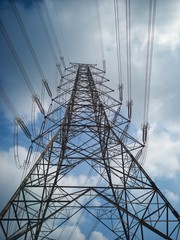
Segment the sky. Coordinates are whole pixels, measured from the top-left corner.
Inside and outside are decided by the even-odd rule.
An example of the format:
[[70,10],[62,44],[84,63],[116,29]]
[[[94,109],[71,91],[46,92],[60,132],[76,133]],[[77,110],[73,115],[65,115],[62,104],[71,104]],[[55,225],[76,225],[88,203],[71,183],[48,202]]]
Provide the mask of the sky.
[[[148,121],[150,126],[146,159],[144,163],[144,168],[166,197],[179,212],[180,208],[180,190],[179,186],[180,178],[180,111],[179,107],[180,99],[180,86],[179,82],[180,70],[179,66],[180,58],[180,1],[157,0],[152,65],[149,110],[149,116]],[[92,0],[50,0],[46,2],[66,65],[70,62],[94,63],[102,69],[102,56],[96,8],[96,2]],[[141,141],[142,135],[143,112],[145,81],[148,19],[148,1],[137,0],[131,2],[131,53],[132,75],[132,92],[133,108],[131,124],[136,130],[134,137]],[[24,79],[1,31],[0,36],[0,84],[10,99],[19,114],[29,127],[31,121],[32,107],[32,95]],[[22,178],[22,170],[17,169],[13,155],[13,140],[14,128],[13,117],[6,104],[0,99],[0,136],[1,140],[0,149],[0,187],[1,195],[0,210],[4,206],[20,183]],[[37,11],[35,2],[30,0],[24,1],[15,1],[15,2],[33,47],[50,87],[55,96],[58,79],[58,74],[54,58]],[[23,35],[11,6],[8,1],[0,1],[0,17],[10,38],[16,52],[36,93],[41,97],[41,78]],[[106,63],[106,77],[111,80],[107,85],[115,90],[114,97],[118,99],[118,83],[115,30],[113,0],[99,0],[103,43]],[[127,116],[127,107],[126,54],[125,9],[124,1],[119,1],[120,38],[121,42],[122,72],[124,88],[123,113]],[[22,135],[19,144],[19,155],[22,160],[26,157],[29,141]],[[60,57],[46,16],[46,21],[57,56]],[[91,239],[106,239],[98,232],[94,232]],[[45,10],[41,0],[37,2],[45,15]],[[48,98],[46,95],[43,104],[46,109],[48,103]],[[35,118],[38,122],[40,113],[36,110]],[[78,236],[82,235],[80,229],[76,229]]]

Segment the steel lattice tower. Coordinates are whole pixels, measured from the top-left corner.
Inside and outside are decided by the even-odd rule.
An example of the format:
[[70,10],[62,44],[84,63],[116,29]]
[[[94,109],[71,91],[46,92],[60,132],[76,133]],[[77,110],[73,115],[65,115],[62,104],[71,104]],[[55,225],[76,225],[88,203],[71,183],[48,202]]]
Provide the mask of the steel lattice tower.
[[[42,149],[42,153],[13,196],[0,215],[0,226],[2,239],[70,239],[77,227],[84,222],[84,232],[89,240],[91,232],[96,229],[102,232],[107,239],[157,239],[180,239],[180,217],[142,167],[140,163],[140,157],[144,146],[127,133],[129,120],[121,115],[120,111],[121,107],[120,103],[109,94],[113,91],[104,84],[108,80],[103,77],[103,72],[91,64],[72,64],[67,70],[60,87],[56,98],[52,100],[48,113],[45,117],[38,135],[33,141]],[[72,230],[65,238],[64,232],[69,223],[74,223]]]

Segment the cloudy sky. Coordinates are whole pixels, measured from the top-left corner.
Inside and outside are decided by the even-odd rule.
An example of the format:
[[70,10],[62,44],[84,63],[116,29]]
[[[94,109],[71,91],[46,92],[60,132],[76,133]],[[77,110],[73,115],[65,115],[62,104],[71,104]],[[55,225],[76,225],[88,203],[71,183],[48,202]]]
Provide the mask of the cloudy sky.
[[[144,164],[144,168],[160,188],[167,198],[178,211],[180,210],[180,190],[179,186],[180,178],[180,106],[180,70],[179,66],[180,58],[180,2],[176,0],[157,0],[152,65],[149,116],[148,121],[150,125],[147,157]],[[102,69],[102,57],[96,5],[96,0],[46,0],[47,5],[61,50],[65,59],[66,65],[70,62],[95,63]],[[35,64],[19,25],[12,7],[7,0],[0,2],[1,31],[0,36],[0,83],[19,114],[29,127],[31,121],[32,95],[24,78],[12,53],[4,37],[3,28],[7,33],[13,47],[36,93],[41,97],[41,76]],[[145,78],[147,43],[148,17],[149,6],[148,1],[134,0],[131,4],[131,44],[132,84],[132,95],[133,105],[132,124],[137,129],[135,137],[141,141],[142,135],[141,127],[143,122],[143,113]],[[16,5],[26,30],[45,76],[54,94],[57,85],[58,75],[53,55],[38,13],[36,3],[30,0],[24,1],[18,0]],[[6,104],[1,98],[0,113],[0,135],[1,139],[0,150],[0,184],[1,198],[0,207],[2,208],[20,183],[22,175],[22,170],[17,169],[13,155],[13,117]],[[114,95],[118,100],[118,83],[116,47],[113,0],[99,0],[103,43],[107,70],[106,77],[110,79],[109,86],[116,90]],[[126,102],[127,98],[126,61],[126,44],[125,1],[119,1],[119,18],[122,65],[122,72],[124,88],[123,113],[127,115]],[[59,58],[58,49],[54,40],[42,1],[38,1],[38,5],[41,9],[57,56]],[[25,144],[20,141],[19,154],[22,159],[26,157],[28,141],[24,140]],[[104,239],[99,232],[95,232],[91,239]],[[45,97],[44,105],[46,106],[48,102]]]

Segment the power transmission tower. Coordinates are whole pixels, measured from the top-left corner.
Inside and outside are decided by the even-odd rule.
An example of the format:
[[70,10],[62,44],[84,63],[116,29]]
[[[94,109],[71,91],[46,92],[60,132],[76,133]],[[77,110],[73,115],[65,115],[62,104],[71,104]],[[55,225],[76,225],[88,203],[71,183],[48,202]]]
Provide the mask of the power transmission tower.
[[[43,121],[38,137],[33,140],[42,149],[42,153],[13,196],[1,213],[0,218],[1,239],[73,239],[73,234],[80,225],[85,236],[89,239],[93,231],[100,231],[108,239],[169,239],[176,240],[180,239],[180,217],[142,167],[139,160],[144,146],[127,133],[129,120],[122,116],[120,112],[121,107],[119,102],[109,94],[113,91],[105,85],[106,80],[102,71],[91,64],[80,64],[72,63],[61,82],[57,96],[53,99],[48,112]],[[68,233],[65,229],[71,229]]]

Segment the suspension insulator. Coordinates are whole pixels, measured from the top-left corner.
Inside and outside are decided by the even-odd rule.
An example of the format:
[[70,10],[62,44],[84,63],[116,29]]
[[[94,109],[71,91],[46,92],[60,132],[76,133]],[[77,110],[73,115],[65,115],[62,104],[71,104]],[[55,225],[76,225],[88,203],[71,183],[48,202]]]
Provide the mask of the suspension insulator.
[[18,123],[22,130],[29,139],[31,139],[31,134],[24,122],[21,118],[17,117],[16,120],[17,124]]
[[33,95],[33,97],[39,109],[44,116],[45,114],[45,112],[43,107],[40,101],[38,96],[37,95]]
[[103,66],[103,70],[105,74],[106,71],[106,61],[104,60],[102,60]]
[[120,85],[119,86],[119,97],[121,104],[123,100],[123,84],[122,84]]
[[65,70],[66,68],[64,59],[63,55],[62,57],[60,57],[62,64]]
[[129,101],[127,101],[128,112],[128,116],[129,120],[131,120],[132,114],[132,109],[133,101],[131,100]]
[[29,164],[32,152],[33,148],[32,144],[29,148],[27,156],[25,162],[25,166],[26,168]]
[[142,130],[143,132],[142,136],[142,140],[145,145],[146,142],[148,137],[149,123],[145,123],[147,124],[143,124]]
[[52,97],[52,92],[51,91],[47,80],[43,80],[43,83],[49,96],[50,96],[51,99]]
[[61,77],[63,76],[61,68],[59,63],[56,63],[57,68]]

